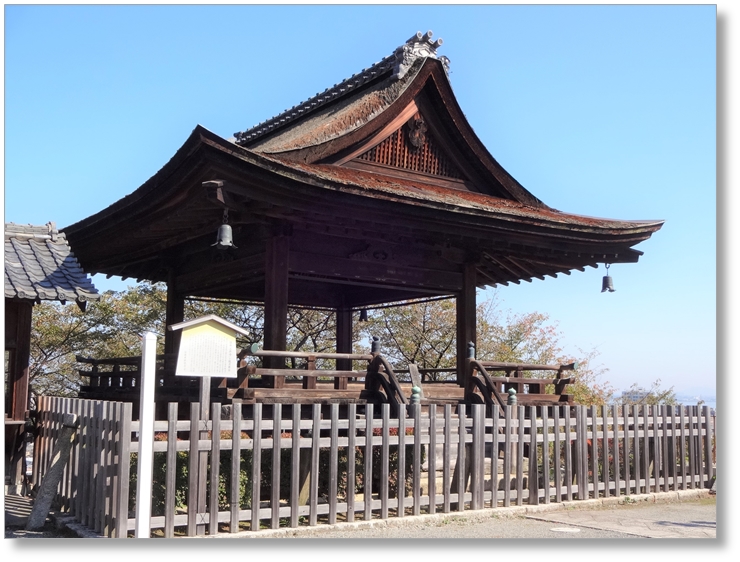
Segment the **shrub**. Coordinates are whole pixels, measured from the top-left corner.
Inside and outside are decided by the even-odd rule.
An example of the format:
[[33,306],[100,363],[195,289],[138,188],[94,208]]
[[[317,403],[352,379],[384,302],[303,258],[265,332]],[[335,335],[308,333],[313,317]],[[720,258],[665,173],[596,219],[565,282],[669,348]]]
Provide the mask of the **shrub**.
[[[345,447],[338,450],[337,459],[337,497],[346,498],[350,488],[355,493],[364,493],[364,447],[355,447],[355,481],[352,487],[348,481],[349,450]],[[166,453],[158,452],[153,456],[152,516],[164,516],[167,469]],[[242,450],[240,454],[239,473],[239,507],[243,509],[250,508],[252,501],[253,450]],[[219,465],[218,505],[220,511],[230,508],[232,450],[224,450],[220,452]],[[187,508],[189,451],[178,451],[176,457],[175,480],[175,507],[181,509]],[[291,449],[281,449],[279,499],[289,500],[293,462]],[[321,448],[319,452],[318,491],[319,497],[329,498],[331,453],[330,448]],[[272,483],[272,449],[262,449],[261,454],[261,467],[260,498],[268,499]],[[389,446],[388,471],[390,497],[397,497],[399,489],[398,445]],[[381,448],[376,446],[372,452],[372,492],[377,493],[380,489],[382,453]],[[412,492],[412,474],[414,458],[414,446],[408,443],[405,447],[405,479],[404,488],[407,495]],[[138,456],[132,453],[130,472],[130,508],[135,504]],[[230,432],[224,432],[221,439],[231,439]],[[388,434],[395,436],[398,430],[392,427]],[[377,427],[372,434],[379,436],[382,431]],[[310,449],[302,449],[302,454],[310,455]],[[407,435],[413,435],[413,428],[407,428]],[[425,458],[425,450],[422,446],[422,464]],[[283,439],[290,438],[290,433],[282,434]],[[164,440],[167,436],[161,435],[154,438]],[[211,468],[209,463],[209,477]]]

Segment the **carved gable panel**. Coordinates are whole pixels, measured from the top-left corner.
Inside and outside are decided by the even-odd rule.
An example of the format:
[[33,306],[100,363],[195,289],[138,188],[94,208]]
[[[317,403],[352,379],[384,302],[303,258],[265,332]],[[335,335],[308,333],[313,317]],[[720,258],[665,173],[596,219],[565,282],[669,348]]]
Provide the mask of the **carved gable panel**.
[[371,149],[357,156],[357,160],[380,164],[405,170],[456,179],[465,179],[465,177],[440,148],[428,131],[426,123],[420,114],[416,113],[401,127],[380,143]]

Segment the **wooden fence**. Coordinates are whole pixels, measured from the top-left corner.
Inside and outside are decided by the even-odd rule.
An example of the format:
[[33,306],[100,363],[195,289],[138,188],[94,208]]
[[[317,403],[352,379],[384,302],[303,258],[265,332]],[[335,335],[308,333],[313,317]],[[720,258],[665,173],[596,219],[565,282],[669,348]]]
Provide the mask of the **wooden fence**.
[[[155,421],[154,484],[150,525],[152,536],[170,537],[203,535],[458,511],[709,487],[713,474],[714,419],[708,406],[566,406],[543,408],[493,405],[486,416],[486,405],[403,406],[397,418],[391,417],[389,405],[349,405],[340,409],[339,405],[253,405],[243,410],[212,405],[212,420],[199,420],[199,404],[192,404],[187,419],[180,419],[177,404],[170,404],[167,419]],[[132,422],[130,403],[40,397],[39,404],[40,430],[34,450],[34,482],[37,486],[51,460],[50,455],[65,412],[77,413],[81,423],[58,495],[59,506],[83,524],[108,537],[133,536],[138,422]]]

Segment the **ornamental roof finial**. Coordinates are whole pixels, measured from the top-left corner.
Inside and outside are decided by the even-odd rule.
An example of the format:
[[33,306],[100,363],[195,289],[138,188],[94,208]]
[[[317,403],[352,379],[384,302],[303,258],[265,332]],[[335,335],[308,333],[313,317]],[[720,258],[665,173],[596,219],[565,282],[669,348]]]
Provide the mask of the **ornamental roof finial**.
[[437,48],[441,46],[443,42],[441,38],[431,41],[432,31],[428,31],[424,34],[418,32],[413,36],[403,45],[397,48],[395,52],[396,60],[393,76],[398,79],[402,78],[406,73],[417,58],[428,57],[437,59],[442,62],[446,72],[449,72],[449,58],[444,56],[438,57],[436,52]]

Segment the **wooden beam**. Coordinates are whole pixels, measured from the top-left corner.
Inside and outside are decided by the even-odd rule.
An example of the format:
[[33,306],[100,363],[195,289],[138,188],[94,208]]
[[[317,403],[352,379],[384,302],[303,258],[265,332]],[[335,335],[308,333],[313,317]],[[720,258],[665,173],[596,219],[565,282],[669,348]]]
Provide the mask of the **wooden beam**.
[[509,256],[504,259],[509,263],[519,268],[523,272],[530,277],[534,277],[544,280],[544,276],[529,268],[522,263],[523,260]]
[[481,266],[477,266],[477,272],[487,280],[485,283],[487,285],[492,285],[494,286],[499,284],[508,285],[508,281],[500,280],[493,277],[490,272]]
[[483,256],[485,259],[485,268],[492,270],[499,278],[503,280],[498,283],[511,282],[516,284],[520,284],[520,277],[509,269],[504,267],[491,255],[485,252],[484,251]]
[[339,278],[351,281],[361,281],[400,286],[416,289],[423,288],[453,292],[459,292],[462,288],[462,277],[458,272],[436,270],[385,263],[380,261],[374,262],[327,256],[305,252],[291,252],[290,260],[291,266],[291,272],[319,275],[329,278]]
[[477,345],[476,330],[476,284],[477,276],[475,263],[469,262],[464,265],[463,274],[463,290],[459,292],[456,301],[457,343],[457,381],[459,386],[467,389],[466,357],[469,341]]
[[[290,237],[283,232],[272,235],[266,242],[265,265],[264,348],[268,350],[285,351],[287,340],[288,290],[288,278]],[[265,366],[271,368],[284,368],[285,363],[283,358],[275,357],[265,357]],[[276,388],[280,387],[284,382],[282,378],[276,377],[271,380],[271,387]]]
[[341,158],[332,162],[336,165],[340,166],[346,163],[350,160],[378,145],[411,118],[414,114],[418,112],[418,108],[414,100],[411,100],[409,104],[391,121],[385,126]]
[[526,272],[522,273],[522,271],[515,269],[515,264],[510,263],[502,256],[493,256],[484,252],[484,255],[489,261],[500,269],[511,280],[517,283],[522,279],[530,283],[532,279],[526,278]]
[[245,278],[250,280],[261,275],[261,271],[267,262],[266,253],[260,253],[234,260],[217,263],[210,263],[198,270],[177,276],[176,282],[179,290],[185,294],[189,294],[197,291],[231,285],[235,283],[244,283]]
[[[341,307],[336,309],[336,349],[337,353],[352,353],[352,309],[348,307]],[[347,359],[337,359],[336,364],[337,370],[343,370],[348,371],[352,369],[352,361]],[[335,389],[347,389],[347,378],[337,378],[334,382]]]

